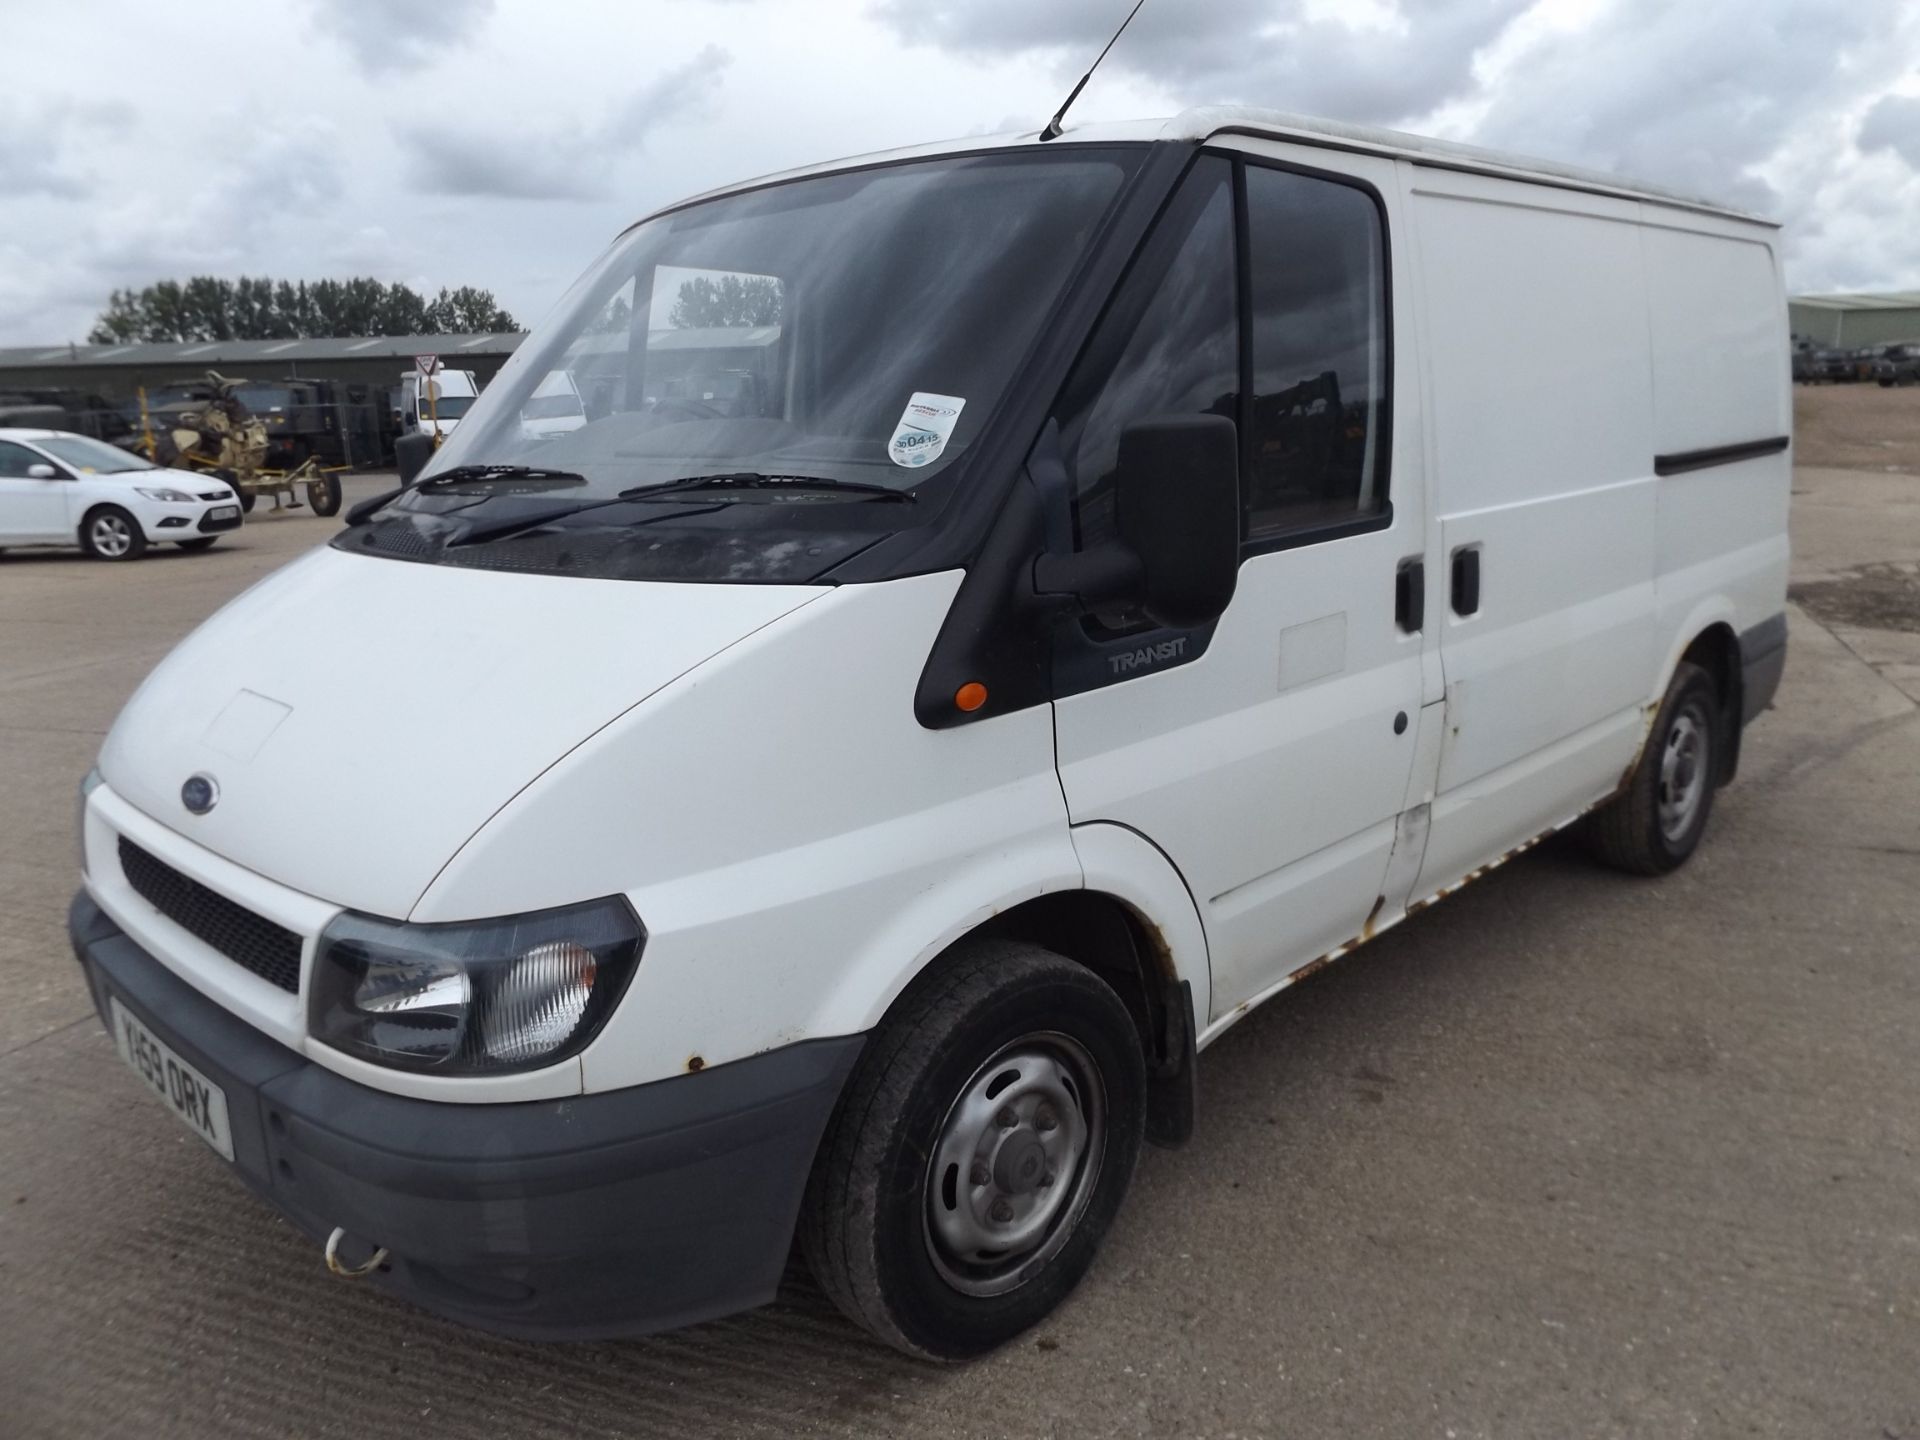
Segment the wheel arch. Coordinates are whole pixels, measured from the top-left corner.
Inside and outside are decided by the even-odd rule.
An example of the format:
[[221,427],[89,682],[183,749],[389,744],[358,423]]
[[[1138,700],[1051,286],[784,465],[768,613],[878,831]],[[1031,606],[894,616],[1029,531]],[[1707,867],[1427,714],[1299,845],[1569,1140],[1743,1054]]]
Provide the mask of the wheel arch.
[[1722,721],[1720,762],[1715,780],[1719,786],[1731,782],[1737,773],[1742,732],[1744,676],[1740,646],[1731,605],[1721,598],[1703,604],[1680,630],[1659,677],[1659,688],[1654,697],[1655,704],[1663,697],[1679,664],[1694,663],[1710,675],[1719,695]]
[[[864,1029],[877,1027],[905,993],[967,941],[983,937],[1022,941],[1055,952],[1096,974],[1116,991],[1134,1021],[1149,1074],[1149,1139],[1172,1146],[1187,1139],[1193,1124],[1195,1036],[1205,1023],[1210,994],[1204,933],[1186,885],[1163,854],[1135,832],[1115,824],[1075,827],[1072,838],[1080,863],[1072,873],[1026,874],[1016,889],[1005,871],[998,891],[967,885],[965,904],[942,908],[950,917],[879,994],[871,994]],[[849,978],[852,988],[865,989],[873,970],[861,966]]]

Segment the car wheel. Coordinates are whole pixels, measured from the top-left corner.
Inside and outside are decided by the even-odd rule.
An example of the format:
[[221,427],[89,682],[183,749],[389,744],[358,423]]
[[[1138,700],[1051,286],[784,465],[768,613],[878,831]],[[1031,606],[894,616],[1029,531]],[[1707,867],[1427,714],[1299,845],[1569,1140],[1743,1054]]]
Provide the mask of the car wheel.
[[801,1247],[818,1281],[846,1315],[886,1343],[917,1357],[954,1362],[989,1351],[1041,1321],[1069,1294],[1088,1268],[1127,1191],[1143,1135],[1145,1072],[1138,1034],[1120,997],[1091,971],[1040,947],[1008,941],[965,942],[907,990],[873,1036],[826,1129],[799,1222]]
[[147,541],[138,524],[129,513],[117,506],[99,506],[88,514],[80,527],[80,543],[86,554],[97,559],[119,561],[139,559],[147,549]]
[[178,548],[184,551],[198,552],[208,550],[217,543],[219,536],[207,536],[176,542]]
[[1676,869],[1692,855],[1704,834],[1714,801],[1725,720],[1717,688],[1705,670],[1686,661],[1678,666],[1633,773],[1623,791],[1587,818],[1583,828],[1588,847],[1603,863],[1635,875],[1661,875]]

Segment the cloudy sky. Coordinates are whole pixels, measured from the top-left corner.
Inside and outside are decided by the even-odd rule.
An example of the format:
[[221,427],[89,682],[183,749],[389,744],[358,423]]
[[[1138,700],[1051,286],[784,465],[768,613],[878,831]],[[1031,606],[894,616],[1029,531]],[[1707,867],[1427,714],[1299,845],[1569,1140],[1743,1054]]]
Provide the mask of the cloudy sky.
[[[81,339],[111,288],[200,273],[308,278],[364,273],[429,289],[466,283],[490,288],[523,323],[536,321],[583,265],[627,222],[657,204],[734,178],[898,144],[1039,125],[1124,13],[1126,0],[201,0],[184,9],[138,0],[0,0],[10,64],[0,91],[0,346]],[[1191,104],[1236,101],[1404,128],[1584,163],[1727,198],[1787,221],[1789,284],[1798,291],[1920,287],[1920,3],[1895,0],[1151,0],[1074,111],[1082,121],[1169,113]]]

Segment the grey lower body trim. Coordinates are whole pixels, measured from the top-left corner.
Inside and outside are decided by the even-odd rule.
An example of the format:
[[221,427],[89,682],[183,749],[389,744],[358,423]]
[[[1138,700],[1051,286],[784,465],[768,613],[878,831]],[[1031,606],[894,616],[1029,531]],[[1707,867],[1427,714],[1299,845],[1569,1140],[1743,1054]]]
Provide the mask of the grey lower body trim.
[[70,936],[104,1020],[110,994],[225,1092],[233,1137],[235,1174],[314,1241],[315,1283],[325,1283],[319,1246],[336,1225],[348,1231],[351,1264],[377,1244],[391,1256],[370,1282],[436,1313],[487,1330],[531,1340],[640,1335],[732,1313],[772,1299],[788,1256],[801,1199],[821,1133],[865,1039],[853,1036],[800,1043],[693,1074],[613,1092],[514,1104],[448,1104],[401,1097],[347,1080],[255,1030],[177,978],[127,936],[82,891],[69,911]]
[[1740,634],[1739,640],[1742,668],[1742,724],[1749,724],[1771,704],[1776,694],[1784,672],[1787,651],[1788,631],[1787,615],[1783,612]]

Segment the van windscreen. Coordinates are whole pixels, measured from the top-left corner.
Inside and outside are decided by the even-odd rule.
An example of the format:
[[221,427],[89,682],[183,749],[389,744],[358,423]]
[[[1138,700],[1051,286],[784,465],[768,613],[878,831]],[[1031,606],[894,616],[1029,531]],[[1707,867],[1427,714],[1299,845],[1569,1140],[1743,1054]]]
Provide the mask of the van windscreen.
[[[942,486],[964,483],[965,461],[1144,150],[1085,146],[987,152],[817,175],[699,202],[645,221],[620,239],[495,378],[430,464],[429,475],[475,467],[528,466],[577,474],[587,483],[567,492],[582,529],[664,525],[663,505],[606,505],[624,492],[708,475],[773,477],[787,487],[702,490],[698,511],[746,511],[717,521],[675,516],[672,527],[729,531],[786,523],[779,510],[861,511],[855,528],[926,522],[926,507],[856,504],[854,486],[936,495]],[[538,424],[556,393],[577,397],[580,425]],[[525,496],[461,496],[463,522],[476,523],[475,504],[501,515]],[[424,516],[443,507],[429,494],[406,495],[380,513]],[[698,548],[679,534],[651,551],[685,556]],[[578,560],[586,536],[575,534],[568,554]]]

